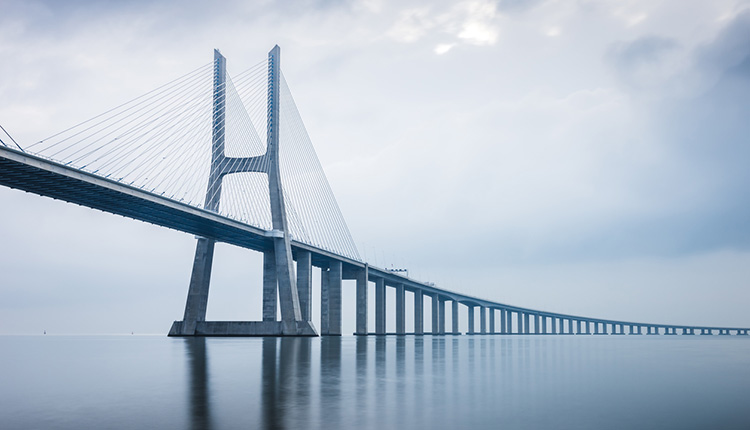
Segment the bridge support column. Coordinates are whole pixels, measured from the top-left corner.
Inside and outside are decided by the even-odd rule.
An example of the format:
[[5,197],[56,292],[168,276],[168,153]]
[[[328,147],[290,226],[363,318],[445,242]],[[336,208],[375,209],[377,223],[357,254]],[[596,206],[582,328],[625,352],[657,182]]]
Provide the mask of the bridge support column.
[[524,315],[522,312],[518,311],[516,312],[517,316],[517,333],[519,334],[523,334],[524,332],[524,324],[523,319],[524,321]]
[[[327,272],[326,281],[327,288],[321,288],[322,298],[321,302],[327,302],[326,306],[321,305],[321,332],[323,332],[323,326],[327,324],[328,330],[325,334],[333,336],[341,336],[342,308],[341,292],[342,282],[342,263],[339,261],[331,261]],[[324,308],[326,310],[327,318],[327,323],[323,313]]]
[[557,326],[556,321],[557,323],[557,318],[555,317],[551,317],[550,329],[550,333],[553,334],[557,334]]
[[474,306],[472,305],[467,305],[468,315],[468,334],[475,334],[475,329],[474,331],[475,323],[474,310]]
[[507,334],[507,333],[506,309],[499,309],[500,330],[501,335],[502,334]]
[[495,334],[495,309],[493,308],[488,308],[489,326],[489,334]]
[[439,305],[439,334],[444,335],[446,334],[445,326],[446,304],[445,306],[446,300],[439,297],[438,301]]
[[524,330],[524,334],[530,334],[530,316],[528,313],[524,313],[523,315],[524,323],[523,322]]
[[329,326],[330,318],[329,285],[329,270],[326,268],[321,268],[321,287],[320,291],[321,295],[321,303],[320,316],[321,320],[320,324],[321,328],[320,329],[321,335],[330,335],[330,324]]
[[423,312],[424,302],[423,291],[420,289],[416,289],[414,293],[414,331],[415,335],[424,335],[424,319]]
[[541,334],[541,316],[538,314],[536,314],[534,318],[534,333],[537,334]]
[[395,288],[396,288],[396,333],[399,335],[405,335],[405,289],[403,284],[397,284]]
[[509,310],[506,310],[506,333],[508,334],[512,334],[513,332],[513,312]]
[[[312,321],[312,254],[308,251],[299,250],[297,253],[297,291],[298,289],[301,316],[304,321]],[[264,294],[265,292],[265,281],[264,283]],[[265,253],[264,255],[264,263],[265,261]]]
[[439,323],[439,299],[437,294],[431,295],[432,303],[432,335],[436,335],[440,334]]
[[482,334],[486,334],[487,332],[487,328],[486,307],[482,306],[479,307],[480,313],[479,311],[480,319],[480,333]]
[[375,300],[376,304],[376,335],[386,335],[386,297],[385,282],[383,278],[375,278],[376,290]]
[[369,267],[365,264],[365,268],[357,271],[356,275],[356,334],[361,335],[368,335],[368,289]]
[[196,326],[198,322],[205,321],[213,257],[215,245],[215,241],[212,239],[200,237],[197,242],[194,262],[184,314],[182,322],[175,322],[170,331],[169,335],[176,336],[194,335],[196,331]]
[[262,299],[263,313],[262,311],[263,321],[277,321],[278,292],[277,291],[277,279],[275,255],[274,250],[265,250],[263,253],[263,295]]
[[458,303],[456,300],[452,300],[452,334],[456,335],[460,334],[459,327],[459,312]]

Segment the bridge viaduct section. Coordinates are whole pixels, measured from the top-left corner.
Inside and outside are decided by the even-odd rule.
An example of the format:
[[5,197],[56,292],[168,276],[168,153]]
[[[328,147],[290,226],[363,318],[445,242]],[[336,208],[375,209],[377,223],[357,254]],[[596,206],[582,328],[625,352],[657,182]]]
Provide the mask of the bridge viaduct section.
[[[341,296],[342,280],[356,280],[356,335],[412,334],[459,334],[459,304],[468,308],[467,334],[477,334],[620,335],[633,334],[637,335],[676,334],[692,335],[731,334],[748,335],[748,328],[653,324],[590,318],[522,308],[453,292],[311,246],[291,240],[290,245],[293,258],[296,262],[296,281],[299,298],[301,320],[312,321],[312,267],[320,267],[322,274],[320,335],[340,335],[342,309]],[[182,203],[124,184],[10,148],[0,146],[0,184],[6,186],[123,216],[264,253],[265,261],[270,261],[274,248],[273,233],[231,219],[213,212]],[[248,332],[253,324],[241,322],[205,322],[197,324],[197,335],[241,335]],[[397,324],[396,333],[386,333],[386,288],[396,289],[397,304],[395,309]],[[405,332],[405,292],[414,294],[414,332]],[[368,326],[368,284],[375,284],[375,328],[370,332]],[[424,296],[430,298],[432,321],[430,333],[424,330]],[[488,321],[483,332],[481,320],[477,330],[474,315],[478,307],[480,316],[485,315]],[[451,329],[446,331],[446,302],[451,302]],[[264,271],[264,281],[271,285],[272,270]],[[274,324],[278,335],[284,334],[278,324]],[[264,312],[264,318],[271,318],[271,310]]]

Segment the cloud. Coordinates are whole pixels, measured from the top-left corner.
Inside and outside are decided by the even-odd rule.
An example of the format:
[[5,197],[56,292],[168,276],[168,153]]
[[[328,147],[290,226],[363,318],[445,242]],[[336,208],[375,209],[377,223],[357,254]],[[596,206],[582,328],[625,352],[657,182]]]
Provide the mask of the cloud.
[[606,59],[622,82],[636,89],[649,89],[663,85],[682,71],[683,64],[680,56],[680,44],[674,39],[652,35],[641,37],[631,42],[621,42],[614,44],[606,54]]
[[442,55],[446,53],[452,49],[455,45],[454,43],[450,43],[446,44],[439,44],[435,46],[434,51],[437,55]]
[[388,35],[401,42],[408,43],[416,42],[428,33],[428,31],[435,27],[436,23],[431,15],[429,8],[415,8],[401,11],[397,20],[388,32]]
[[[454,39],[453,44],[462,43],[479,46],[486,46],[493,45],[497,42],[499,33],[496,4],[488,1],[465,1],[456,4],[450,8],[428,7],[408,8],[400,11],[396,20],[388,32],[391,38],[404,43],[413,43],[428,37],[440,35],[443,39],[447,34]],[[443,46],[450,45],[444,42]]]
[[487,45],[493,45],[497,40],[499,31],[494,19],[496,16],[496,7],[493,3],[473,1],[460,4],[456,9],[464,9],[458,13],[464,15],[457,37],[467,43],[480,46]]
[[535,8],[548,1],[546,0],[498,0],[496,4],[499,11],[506,13],[513,13],[524,12]]
[[663,174],[653,173],[648,179],[667,194],[680,195],[686,210],[671,215],[668,219],[646,218],[623,225],[621,235],[641,238],[643,243],[663,254],[691,253],[719,249],[750,249],[750,226],[744,221],[750,217],[750,202],[745,191],[750,187],[750,176],[745,161],[750,158],[750,122],[746,121],[750,108],[750,13],[744,13],[727,23],[712,41],[690,48],[683,47],[672,39],[650,36],[614,45],[605,57],[617,79],[633,96],[633,102],[664,152],[662,164]]

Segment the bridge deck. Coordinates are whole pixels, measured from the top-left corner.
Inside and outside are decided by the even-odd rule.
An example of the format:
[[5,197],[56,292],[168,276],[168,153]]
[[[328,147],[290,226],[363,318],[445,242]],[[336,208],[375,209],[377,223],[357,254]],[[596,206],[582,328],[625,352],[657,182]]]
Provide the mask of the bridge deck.
[[[0,146],[0,184],[13,188],[65,201],[200,236],[213,238],[219,241],[258,251],[272,249],[273,243],[268,231],[134,187],[84,171],[10,148]],[[438,288],[431,284],[415,280],[381,268],[369,267],[369,278],[383,278],[387,285],[402,285],[409,291],[421,290],[424,294],[464,304],[546,317],[595,323],[641,326],[646,327],[721,330],[748,330],[744,328],[735,328],[641,323],[601,319],[547,312],[514,306],[470,296]],[[365,263],[347,258],[294,240],[292,244],[293,251],[304,250],[312,252],[312,264],[318,267],[327,267],[330,261],[340,261],[347,267],[364,268]]]

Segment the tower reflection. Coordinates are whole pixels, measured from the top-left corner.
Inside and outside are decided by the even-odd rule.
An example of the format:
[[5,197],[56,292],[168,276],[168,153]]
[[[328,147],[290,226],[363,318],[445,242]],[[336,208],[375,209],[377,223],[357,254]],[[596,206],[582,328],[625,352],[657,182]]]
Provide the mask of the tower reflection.
[[190,374],[189,381],[189,396],[190,414],[189,416],[190,428],[198,430],[203,429],[210,430],[212,426],[210,409],[209,386],[209,380],[206,349],[206,339],[202,337],[184,338],[186,346]]

